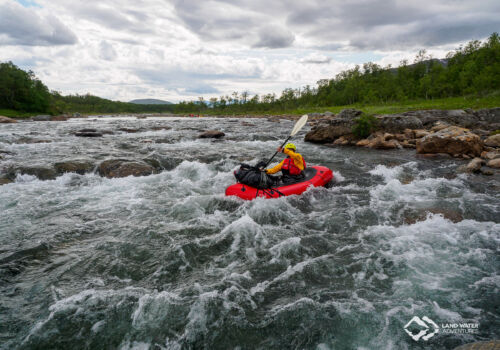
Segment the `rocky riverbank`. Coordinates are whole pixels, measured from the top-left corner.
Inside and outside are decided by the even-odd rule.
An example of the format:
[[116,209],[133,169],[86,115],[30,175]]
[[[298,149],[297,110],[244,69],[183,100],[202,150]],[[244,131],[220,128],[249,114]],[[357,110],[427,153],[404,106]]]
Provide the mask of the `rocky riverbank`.
[[305,137],[305,141],[324,144],[331,146],[354,146],[385,150],[389,149],[408,148],[415,149],[418,157],[435,158],[451,157],[471,160],[469,164],[458,169],[462,172],[479,173],[486,175],[492,175],[495,168],[500,168],[500,108],[474,110],[431,110],[413,111],[400,114],[382,115],[376,115],[370,135],[362,139],[352,131],[363,112],[353,109],[347,109],[342,111],[337,115],[330,114],[317,118],[312,129]]

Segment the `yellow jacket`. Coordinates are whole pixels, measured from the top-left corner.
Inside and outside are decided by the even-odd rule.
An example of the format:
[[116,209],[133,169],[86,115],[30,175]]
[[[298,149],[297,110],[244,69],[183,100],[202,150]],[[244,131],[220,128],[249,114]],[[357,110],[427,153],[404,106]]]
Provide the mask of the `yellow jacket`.
[[[289,149],[284,149],[283,152],[284,153],[292,159],[294,163],[300,170],[304,170],[303,162],[303,158],[300,154],[293,151]],[[268,169],[266,169],[266,173],[269,174],[274,174],[280,171],[283,165],[284,161],[284,160],[272,168]]]

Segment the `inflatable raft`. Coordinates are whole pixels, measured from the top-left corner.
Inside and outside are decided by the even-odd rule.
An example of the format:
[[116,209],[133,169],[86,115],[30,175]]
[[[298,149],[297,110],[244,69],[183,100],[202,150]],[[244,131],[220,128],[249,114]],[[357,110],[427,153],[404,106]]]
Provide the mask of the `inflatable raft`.
[[239,183],[233,184],[226,189],[226,196],[237,196],[246,200],[251,200],[259,197],[270,198],[278,198],[283,196],[296,195],[302,194],[304,192],[311,186],[317,187],[327,185],[333,178],[333,174],[331,170],[323,166],[312,166],[305,169],[305,177],[303,181],[297,183],[265,189],[259,189]]

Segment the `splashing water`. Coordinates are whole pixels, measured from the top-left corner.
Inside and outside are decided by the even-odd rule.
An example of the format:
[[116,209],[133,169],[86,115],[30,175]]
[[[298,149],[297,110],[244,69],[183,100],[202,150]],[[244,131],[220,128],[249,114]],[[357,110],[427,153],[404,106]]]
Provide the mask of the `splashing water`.
[[[89,161],[95,166],[105,159],[156,159],[165,165],[162,172],[150,176],[107,179],[92,172],[84,175],[69,173],[44,182],[32,175],[18,174],[14,182],[0,187],[0,347],[7,349],[192,349],[382,349],[449,348],[473,341],[499,338],[499,304],[500,178],[453,175],[459,160],[433,161],[416,159],[410,150],[380,152],[358,148],[334,148],[301,142],[305,129],[293,141],[309,163],[331,167],[337,183],[331,188],[314,188],[299,196],[247,202],[223,196],[225,188],[234,182],[232,172],[241,162],[251,163],[269,157],[294,124],[286,120],[278,123],[262,120],[250,127],[235,119],[173,119],[94,118],[57,123],[48,122],[11,124],[0,127],[0,173],[16,167],[51,164],[74,159]],[[480,324],[477,334],[438,334],[426,341],[415,341],[402,329],[413,316],[426,316],[438,323],[469,322]],[[71,132],[88,127],[115,132],[98,139],[76,138]],[[224,141],[196,139],[197,134],[204,129],[217,129],[227,133]],[[136,133],[119,132],[123,127],[139,129]]]

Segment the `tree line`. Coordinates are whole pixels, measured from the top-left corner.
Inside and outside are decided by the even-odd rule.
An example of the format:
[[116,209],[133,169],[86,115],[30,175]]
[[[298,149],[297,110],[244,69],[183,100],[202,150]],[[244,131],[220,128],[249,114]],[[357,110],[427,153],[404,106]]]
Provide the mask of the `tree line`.
[[272,94],[249,96],[248,92],[236,93],[206,100],[202,96],[196,101],[182,101],[176,107],[176,112],[200,112],[240,113],[251,112],[284,111],[301,108],[329,106],[339,106],[357,104],[370,104],[400,102],[419,99],[430,99],[472,95],[484,95],[500,89],[500,41],[498,33],[493,33],[484,43],[475,40],[447,54],[446,59],[435,59],[424,50],[419,51],[412,64],[405,60],[401,61],[399,67],[383,67],[371,62],[341,72],[331,79],[318,80],[316,87],[307,86],[296,89],[287,88],[279,96]]
[[484,95],[500,89],[500,39],[498,33],[493,33],[484,43],[475,40],[448,53],[445,60],[434,59],[422,49],[411,64],[406,60],[401,61],[399,66],[394,68],[390,66],[383,67],[371,62],[341,72],[331,79],[321,79],[314,88],[309,85],[296,89],[286,88],[279,97],[274,93],[252,96],[246,91],[238,92],[205,100],[202,96],[195,101],[183,101],[177,104],[165,105],[142,105],[108,100],[87,94],[64,96],[57,92],[49,90],[35,75],[31,70],[27,72],[15,66],[12,62],[0,63],[0,107],[25,112],[44,112],[53,114],[67,112],[96,113],[130,113],[153,112],[190,113],[255,113],[271,111],[287,111],[300,108],[403,102],[408,100],[441,98],[471,95]]
[[8,109],[23,112],[45,113],[56,114],[69,112],[92,113],[131,113],[154,112],[174,112],[174,105],[145,105],[113,101],[88,94],[82,95],[70,95],[64,96],[56,91],[50,91],[35,75],[32,71],[24,71],[11,62],[0,63],[0,109]]

